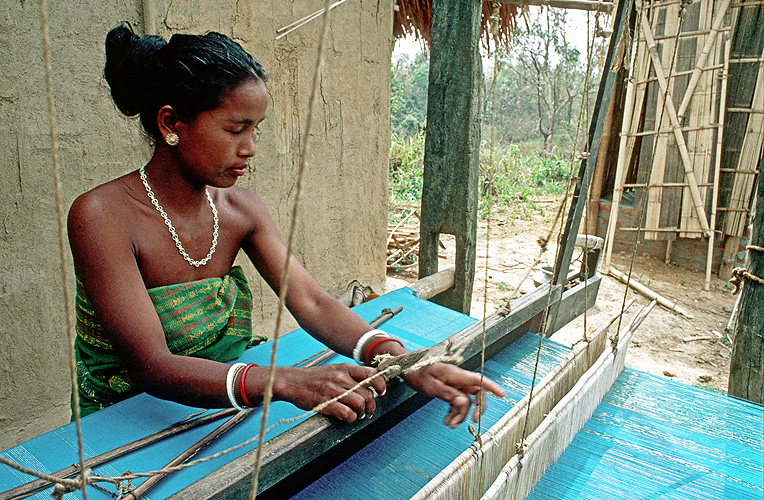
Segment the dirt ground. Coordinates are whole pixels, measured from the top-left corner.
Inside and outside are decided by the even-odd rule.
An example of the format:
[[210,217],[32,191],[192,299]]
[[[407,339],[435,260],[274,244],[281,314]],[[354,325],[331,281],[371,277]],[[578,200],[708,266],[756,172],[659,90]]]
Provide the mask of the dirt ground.
[[[632,277],[659,294],[677,303],[692,315],[690,319],[659,306],[655,307],[633,336],[626,358],[627,366],[711,390],[726,392],[731,350],[730,339],[725,331],[736,297],[722,287],[709,291],[704,291],[705,274],[689,269],[667,264],[653,256],[638,253],[633,264]],[[495,217],[490,223],[490,236],[486,237],[487,222],[479,221],[476,272],[470,316],[478,318],[491,313],[508,299],[530,291],[535,287],[532,276],[538,272],[540,265],[521,283],[531,265],[539,258],[540,249],[536,239],[548,232],[557,205],[554,199],[537,203],[538,210],[525,214],[523,218]],[[586,313],[586,329],[594,331],[620,310],[626,293],[627,300],[636,299],[625,315],[627,321],[643,306],[651,301],[607,274],[602,279],[596,302]],[[568,346],[583,337],[584,319],[582,315],[553,335],[552,339]],[[416,280],[416,266],[388,272],[389,287]],[[613,252],[610,266],[628,274],[632,251]],[[454,238],[443,234],[441,238],[446,248],[442,253],[441,270],[453,262]],[[541,264],[553,262],[555,248],[551,244],[541,258]],[[609,331],[614,333],[616,324]],[[489,257],[486,261],[486,245]]]

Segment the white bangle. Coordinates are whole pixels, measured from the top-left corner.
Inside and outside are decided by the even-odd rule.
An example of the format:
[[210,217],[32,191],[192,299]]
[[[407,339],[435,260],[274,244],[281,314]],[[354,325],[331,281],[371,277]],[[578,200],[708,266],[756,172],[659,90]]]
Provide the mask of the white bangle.
[[387,333],[381,330],[377,329],[372,329],[360,337],[357,342],[352,354],[353,359],[360,365],[364,364],[361,358],[363,354],[363,350],[365,345],[372,339],[377,338],[390,337]]
[[246,408],[238,404],[235,397],[234,388],[234,382],[236,373],[241,369],[242,369],[247,365],[244,363],[236,363],[231,365],[227,373],[226,384],[227,394],[232,407],[240,411],[246,410]]

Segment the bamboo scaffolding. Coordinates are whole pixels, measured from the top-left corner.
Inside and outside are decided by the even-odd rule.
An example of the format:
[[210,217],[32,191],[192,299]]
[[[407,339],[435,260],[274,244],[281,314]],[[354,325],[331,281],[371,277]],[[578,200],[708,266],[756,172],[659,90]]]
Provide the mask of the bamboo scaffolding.
[[693,166],[688,154],[686,142],[682,133],[678,116],[669,92],[667,80],[664,75],[661,61],[657,51],[657,45],[653,39],[647,15],[643,12],[642,30],[645,36],[654,68],[662,94],[666,96],[664,103],[665,109],[672,124],[672,128],[685,172],[688,183],[693,205],[701,227],[705,235],[711,232],[704,209],[704,206],[694,173]]
[[625,166],[630,141],[632,149],[634,140],[627,135],[629,131],[634,114],[636,95],[635,75],[636,55],[638,50],[639,40],[635,38],[632,43],[629,70],[624,108],[624,112],[621,129],[618,158],[616,165],[615,183],[608,224],[605,239],[605,254],[602,264],[603,272],[607,274],[610,264],[612,249],[623,190],[623,184],[628,170]]
[[501,3],[524,6],[540,6],[575,10],[596,11],[608,13],[612,12],[614,6],[614,2],[607,2],[583,0],[500,0]]
[[709,238],[707,255],[706,270],[704,289],[709,292],[710,286],[713,258],[713,251],[715,240],[716,216],[718,209],[718,194],[721,166],[723,139],[723,127],[725,116],[725,105],[727,93],[729,62],[729,57],[731,46],[731,39],[727,39],[725,43],[724,58],[725,64],[725,68],[721,75],[720,104],[718,112],[719,114],[719,123],[723,125],[718,131],[716,148],[717,152],[714,173],[714,185],[712,202],[711,223],[712,232]]
[[[752,194],[754,175],[740,175],[739,173],[735,175],[732,193],[727,204],[728,208],[741,209],[738,215],[731,217],[725,217],[724,233],[732,235],[742,235],[745,227],[747,208],[750,203],[750,198]],[[737,170],[750,172],[757,169],[760,154],[764,137],[764,114],[750,112],[743,142],[738,159]],[[758,83],[755,88],[752,101],[751,110],[764,109],[764,91],[761,84],[764,80],[764,64],[759,64],[757,79]],[[727,108],[726,113],[733,111],[739,108]]]
[[[673,188],[687,187],[689,185],[685,182],[670,182],[666,183],[659,183],[654,186]],[[622,186],[625,188],[649,188],[655,185],[644,183],[626,183]],[[697,185],[700,187],[709,187],[713,186],[713,183],[701,183]]]
[[730,4],[730,0],[721,0],[719,7],[715,14],[712,26],[702,50],[696,61],[695,69],[694,70],[683,99],[677,111],[678,119],[682,121],[688,108],[690,100],[701,76],[703,66],[705,65],[710,52],[716,41],[716,37],[720,30]]
[[[665,39],[679,37],[680,39],[685,38],[701,36],[707,35],[711,33],[711,29],[704,29],[702,30],[685,31],[678,34],[675,33],[671,34],[657,35],[654,37],[656,41],[661,41]],[[718,31],[730,31],[731,27],[727,26],[728,27],[723,27]],[[666,3],[659,4],[662,6],[666,5]]]
[[[717,12],[713,13],[715,5],[712,0],[704,0],[699,3],[699,21],[702,25],[713,27],[700,49],[702,39],[698,36],[695,41],[695,50],[685,51],[685,55],[692,53],[695,63],[694,67],[677,112],[679,123],[684,123],[696,129],[716,120],[717,116],[715,109],[718,90],[714,88],[715,78],[719,73],[704,72],[701,68],[709,61],[720,61],[720,54],[718,49],[721,44],[717,42],[718,29],[725,16],[728,0],[724,0],[718,6]],[[693,172],[700,181],[713,178],[715,130],[708,128],[691,132],[683,133],[688,145],[692,145],[692,151],[688,151],[693,158]],[[685,230],[698,230],[698,220],[693,215],[687,186],[682,193],[682,206],[679,227]],[[704,202],[704,214],[709,206],[709,197],[713,198],[715,192],[713,188],[704,187],[697,183],[701,198]],[[679,237],[695,237],[694,233],[681,232]],[[692,99],[693,104],[691,113],[687,116],[688,106]]]
[[[654,136],[660,134],[667,134],[671,132],[671,129],[664,129],[660,130],[651,130],[639,132],[632,133],[625,135],[628,137],[637,137]],[[720,127],[721,125],[717,123],[713,123],[706,126],[692,127],[685,127],[681,128],[681,132],[695,132],[703,130],[716,129]]]

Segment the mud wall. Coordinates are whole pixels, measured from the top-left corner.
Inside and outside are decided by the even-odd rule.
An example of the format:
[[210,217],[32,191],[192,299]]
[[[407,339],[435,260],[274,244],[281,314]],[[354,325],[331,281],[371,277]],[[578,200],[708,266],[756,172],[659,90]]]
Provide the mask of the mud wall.
[[[136,120],[123,117],[111,101],[103,75],[103,42],[108,29],[125,19],[140,33],[153,32],[168,38],[172,33],[218,31],[235,38],[260,61],[270,76],[271,105],[258,146],[255,169],[239,183],[261,195],[286,240],[296,190],[296,180],[322,23],[320,18],[277,41],[277,30],[321,8],[324,2],[297,0],[286,2],[219,2],[212,0],[132,0],[117,2],[80,1],[48,3],[56,115],[64,211],[79,193],[139,167],[150,157],[151,149]],[[70,375],[56,208],[54,193],[38,2],[11,1],[0,4],[0,140],[0,427],[0,450],[69,421]],[[381,291],[384,282],[387,170],[389,146],[389,89],[393,0],[354,0],[334,9],[321,72],[296,236],[296,256],[330,293],[339,297],[354,278]],[[242,259],[255,295],[256,330],[272,334],[277,300],[249,263]],[[63,252],[70,274],[66,287],[74,289],[68,244]]]

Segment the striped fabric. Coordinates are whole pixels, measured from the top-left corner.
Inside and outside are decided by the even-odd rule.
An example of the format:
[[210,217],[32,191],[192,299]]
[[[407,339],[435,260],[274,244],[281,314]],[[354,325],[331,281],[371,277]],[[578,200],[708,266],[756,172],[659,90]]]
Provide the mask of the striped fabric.
[[[173,354],[191,356],[225,362],[239,357],[247,347],[261,343],[268,338],[263,335],[253,335],[251,318],[252,296],[242,269],[236,265],[223,278],[214,278],[154,288],[148,291],[164,329],[168,348]],[[81,414],[86,415],[134,395],[140,391],[131,381],[125,369],[98,321],[84,290],[81,281],[77,279],[75,351]]]

